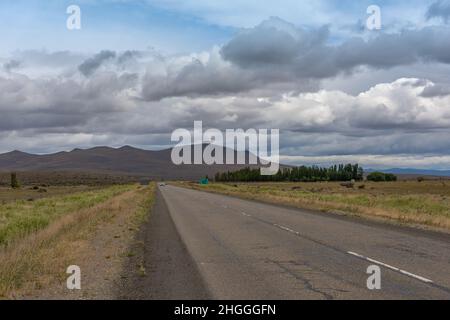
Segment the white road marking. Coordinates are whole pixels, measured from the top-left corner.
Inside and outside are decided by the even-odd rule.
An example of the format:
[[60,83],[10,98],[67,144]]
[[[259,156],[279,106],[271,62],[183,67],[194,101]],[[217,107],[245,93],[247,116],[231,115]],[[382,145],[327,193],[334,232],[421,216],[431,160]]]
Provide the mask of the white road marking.
[[276,227],[288,232],[298,235],[299,235],[299,232],[297,232],[287,227],[276,224],[273,225],[276,226]]
[[[426,283],[433,283],[433,281],[424,277],[417,275],[401,269],[395,267],[368,257],[366,257],[357,253],[349,251],[346,252],[351,255],[352,255],[370,262],[383,266],[387,268],[405,275],[416,279]],[[300,233],[287,227],[277,224],[272,224],[276,227],[283,230],[294,234],[299,235]]]
[[387,264],[365,256],[349,251],[347,253],[349,254],[368,261],[385,267],[390,269],[401,273],[408,276],[427,283],[433,283],[433,281],[429,279],[423,277],[406,271]]
[[[387,268],[405,275],[416,279],[426,283],[433,283],[433,281],[424,277],[414,274],[404,270],[398,268],[374,259],[369,258],[354,252],[348,251],[346,252],[351,255],[352,255],[364,260],[383,266]],[[278,224],[274,224],[272,225],[280,229],[296,235],[300,235],[300,233],[287,227]],[[244,212],[241,212],[241,214],[247,217],[251,217],[252,216]],[[226,207],[228,206],[223,206]]]

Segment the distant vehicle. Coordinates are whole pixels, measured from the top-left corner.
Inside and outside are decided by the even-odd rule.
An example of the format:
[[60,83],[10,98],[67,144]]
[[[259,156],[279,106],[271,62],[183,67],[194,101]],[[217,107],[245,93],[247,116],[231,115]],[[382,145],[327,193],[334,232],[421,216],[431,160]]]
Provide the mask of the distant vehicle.
[[166,186],[166,183],[160,183],[159,186],[162,187]]

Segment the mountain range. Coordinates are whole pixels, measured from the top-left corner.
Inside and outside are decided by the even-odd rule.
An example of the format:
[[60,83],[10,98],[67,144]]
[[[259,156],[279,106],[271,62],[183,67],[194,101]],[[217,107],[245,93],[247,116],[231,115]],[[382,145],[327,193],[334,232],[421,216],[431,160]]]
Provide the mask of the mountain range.
[[[192,180],[201,178],[207,176],[212,177],[218,172],[239,170],[250,165],[174,165],[171,159],[172,148],[158,151],[143,150],[129,146],[125,146],[120,148],[102,147],[97,147],[89,149],[75,149],[69,152],[61,152],[43,155],[39,155],[16,151],[0,154],[0,172],[22,171],[45,172],[87,172],[105,174],[124,175],[142,177],[153,179],[180,180]],[[247,162],[250,154],[246,152],[245,155]],[[235,158],[239,152],[235,151]],[[224,156],[226,149],[224,148]]]

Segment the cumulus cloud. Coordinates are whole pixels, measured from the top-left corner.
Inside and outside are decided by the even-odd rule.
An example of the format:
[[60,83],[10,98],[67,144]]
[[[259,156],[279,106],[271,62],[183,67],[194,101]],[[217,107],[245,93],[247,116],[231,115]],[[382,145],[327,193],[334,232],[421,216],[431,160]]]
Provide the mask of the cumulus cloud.
[[277,18],[272,18],[253,28],[243,30],[221,47],[215,47],[209,51],[184,55],[165,55],[155,52],[132,51],[118,52],[105,50],[89,57],[62,52],[55,53],[37,52],[27,52],[20,55],[25,74],[30,74],[30,64],[41,70],[45,66],[59,70],[66,60],[66,68],[60,71],[70,76],[76,71],[88,78],[98,72],[131,73],[138,75],[139,81],[139,97],[146,101],[159,101],[166,98],[179,97],[219,96],[229,94],[246,94],[254,96],[274,96],[289,92],[299,93],[319,90],[321,81],[357,72],[363,67],[374,70],[414,65],[420,63],[436,64],[440,63],[450,65],[450,43],[439,40],[450,37],[450,30],[443,28],[427,28],[420,30],[409,30],[394,34],[382,34],[369,40],[353,38],[338,44],[332,44],[330,32],[327,27],[315,29],[304,29]]
[[364,92],[354,95],[334,90],[321,90],[313,93],[285,94],[277,99],[227,95],[219,97],[206,96],[192,97],[175,97],[149,102],[136,98],[139,88],[138,76],[134,74],[117,75],[111,72],[102,72],[85,79],[57,81],[31,79],[25,76],[15,75],[8,78],[0,78],[0,108],[3,112],[0,121],[0,132],[26,132],[30,135],[46,137],[59,134],[80,137],[100,136],[114,145],[119,141],[126,141],[131,144],[135,141],[154,141],[155,134],[160,137],[159,143],[164,144],[163,137],[167,138],[175,127],[191,129],[194,121],[202,120],[205,126],[224,130],[228,128],[280,128],[282,133],[282,146],[284,154],[311,156],[358,154],[413,154],[422,153],[447,154],[450,149],[450,142],[446,138],[450,132],[450,96],[424,97],[422,93],[436,85],[430,81],[418,79],[400,79],[391,83],[379,84]]
[[450,44],[440,40],[450,38],[450,33],[448,29],[440,28],[427,28],[420,30],[408,30],[395,34],[381,34],[377,37],[366,41],[361,38],[353,38],[335,46],[329,44],[329,33],[326,28],[306,31],[282,20],[277,18],[272,18],[254,28],[246,30],[238,35],[222,48],[222,54],[224,59],[240,66],[245,69],[270,69],[274,72],[291,72],[293,76],[305,78],[325,78],[332,77],[341,72],[350,72],[355,68],[361,66],[367,66],[375,68],[389,68],[400,65],[409,65],[423,60],[435,62],[450,63]]
[[357,95],[352,95],[339,91],[328,91],[324,90],[314,93],[305,93],[295,96],[285,96],[282,100],[274,102],[264,109],[263,115],[265,115],[267,125],[271,122],[283,128],[298,132],[333,132],[357,136],[372,135],[376,132],[387,132],[392,131],[415,132],[419,130],[429,130],[450,127],[450,112],[448,108],[450,97],[440,97],[433,99],[426,98],[421,95],[423,91],[434,86],[433,82],[417,79],[400,79],[391,83],[378,84],[370,89]]
[[243,30],[221,48],[190,56],[166,58],[156,69],[148,68],[143,83],[143,98],[150,101],[179,96],[215,95],[248,92],[256,90],[269,90],[305,92],[313,90],[318,87],[318,81],[335,77],[339,75],[356,72],[362,67],[377,70],[424,63],[435,63],[450,64],[450,43],[442,40],[450,37],[450,30],[445,28],[431,27],[420,30],[407,30],[393,34],[382,34],[368,40],[353,38],[338,44],[331,44],[330,33],[326,27],[309,30],[303,29],[277,18],[270,18],[254,28]]

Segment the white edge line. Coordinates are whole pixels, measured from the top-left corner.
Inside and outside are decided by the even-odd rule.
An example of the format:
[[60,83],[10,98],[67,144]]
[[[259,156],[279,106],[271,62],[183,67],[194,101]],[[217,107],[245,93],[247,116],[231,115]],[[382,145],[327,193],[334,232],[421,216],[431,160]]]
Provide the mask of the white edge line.
[[285,231],[298,235],[300,233],[298,232],[297,232],[287,227],[276,224],[273,225]]
[[433,281],[429,279],[414,274],[406,271],[387,264],[370,258],[364,256],[354,252],[348,251],[347,253],[349,254],[368,261],[385,267],[403,274],[414,278],[427,283],[433,283]]

